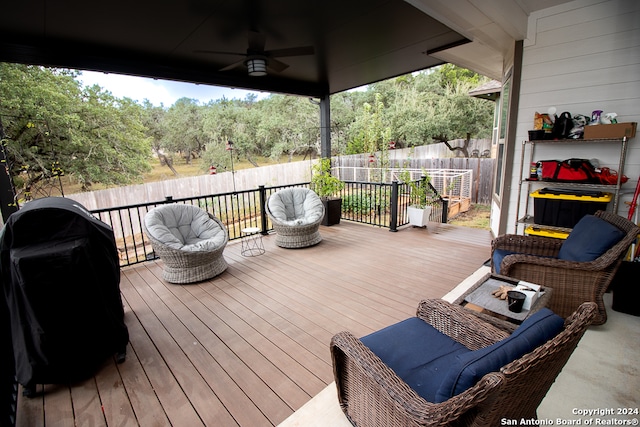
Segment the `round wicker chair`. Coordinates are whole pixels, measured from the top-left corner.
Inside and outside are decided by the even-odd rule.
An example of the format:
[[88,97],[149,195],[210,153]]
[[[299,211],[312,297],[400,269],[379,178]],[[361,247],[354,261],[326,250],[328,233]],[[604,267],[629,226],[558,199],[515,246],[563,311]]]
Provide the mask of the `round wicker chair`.
[[285,248],[301,248],[311,246],[320,242],[322,238],[319,232],[319,226],[324,216],[324,207],[322,202],[315,192],[306,188],[287,188],[279,191],[271,195],[267,201],[265,209],[276,233],[276,245]]
[[157,207],[149,211],[144,218],[144,230],[152,246],[155,253],[164,263],[163,278],[170,283],[191,283],[205,280],[220,274],[228,267],[223,255],[223,251],[228,241],[228,232],[220,220],[196,206],[181,204],[169,204]]

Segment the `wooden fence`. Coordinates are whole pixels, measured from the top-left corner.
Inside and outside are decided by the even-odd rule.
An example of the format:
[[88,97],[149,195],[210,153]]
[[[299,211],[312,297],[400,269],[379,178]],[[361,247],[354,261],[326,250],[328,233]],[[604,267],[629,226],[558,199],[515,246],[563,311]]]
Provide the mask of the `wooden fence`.
[[[70,194],[66,196],[77,201],[89,210],[94,210],[163,200],[168,196],[179,198],[255,189],[260,185],[273,186],[309,182],[311,178],[311,169],[313,161],[308,160],[239,170],[234,173],[226,172],[215,175],[203,175],[192,177],[178,178],[156,182],[81,193]],[[431,154],[442,151],[443,143],[434,145],[389,151],[389,159],[392,163],[391,167],[418,169],[469,169],[473,171],[473,186],[471,196],[472,203],[489,204],[491,200],[494,158],[470,158],[456,157],[432,158]],[[361,154],[334,158],[334,165],[340,166],[365,167],[369,164],[367,155]],[[487,144],[483,142],[480,146],[470,144],[469,149],[476,146],[482,148]],[[449,144],[455,146],[455,140]],[[449,151],[445,146],[444,150]]]
[[164,200],[168,195],[175,199],[230,192],[257,189],[259,185],[270,186],[286,185],[295,183],[310,182],[312,161],[302,161],[241,170],[233,172],[226,172],[213,175],[205,174],[198,176],[172,179],[144,184],[120,187],[66,195],[80,203],[89,210],[94,210],[120,206],[137,204]]
[[[427,170],[471,170],[472,174],[471,203],[490,205],[493,185],[494,169],[495,159],[489,158],[416,158],[414,157],[409,160],[394,159],[390,159],[388,167],[391,168]],[[367,167],[368,160],[368,156],[359,155],[359,157],[353,156],[336,158],[336,166],[342,168],[357,168]]]

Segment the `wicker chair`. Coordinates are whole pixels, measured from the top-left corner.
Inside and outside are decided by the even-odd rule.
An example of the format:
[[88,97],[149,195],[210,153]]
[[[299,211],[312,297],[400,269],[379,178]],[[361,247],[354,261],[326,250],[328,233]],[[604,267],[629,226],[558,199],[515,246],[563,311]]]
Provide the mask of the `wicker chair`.
[[285,248],[302,248],[314,245],[320,242],[322,238],[319,232],[319,227],[325,213],[323,203],[316,193],[306,188],[286,188],[271,195],[266,203],[265,209],[276,233],[276,245]]
[[[562,317],[566,317],[576,310],[581,303],[588,301],[596,302],[598,309],[598,314],[594,322],[595,326],[606,322],[607,317],[603,296],[626,254],[628,249],[640,232],[640,228],[630,221],[618,215],[598,210],[595,215],[620,229],[625,233],[625,237],[602,255],[593,261],[587,262],[576,262],[556,259],[564,240],[537,236],[502,235],[492,241],[492,254],[498,249],[517,253],[505,256],[500,265],[500,274],[553,288],[548,307]],[[497,270],[492,256],[492,272]]]
[[[477,383],[461,393],[441,403],[432,403],[424,400],[358,339],[348,332],[342,332],[334,336],[331,343],[331,350],[339,403],[351,423],[358,427],[389,426],[476,426],[480,427],[500,425],[500,419],[526,419],[537,418],[536,412],[537,408],[577,345],[596,313],[596,304],[586,303],[565,320],[564,327],[558,335],[521,357],[503,366],[499,371],[486,374]],[[510,333],[484,321],[470,311],[442,300],[429,300],[420,302],[416,316],[471,350],[481,348],[505,338]]]
[[220,220],[196,206],[181,204],[169,204],[157,207],[149,211],[144,218],[144,230],[152,246],[155,253],[164,263],[163,278],[170,283],[191,283],[205,280],[220,274],[227,269],[227,263],[223,256],[223,251],[228,241],[228,232]]

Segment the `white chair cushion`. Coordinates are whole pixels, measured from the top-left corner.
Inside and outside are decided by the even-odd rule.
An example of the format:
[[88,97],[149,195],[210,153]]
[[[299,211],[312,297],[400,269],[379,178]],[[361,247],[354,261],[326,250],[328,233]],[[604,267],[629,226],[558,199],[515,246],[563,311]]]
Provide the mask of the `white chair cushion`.
[[212,220],[205,211],[195,206],[180,204],[172,204],[158,207],[150,211],[145,217],[145,225],[148,233],[156,239],[173,249],[187,251],[210,251],[218,248],[226,241],[226,230],[222,229],[217,222]]
[[291,188],[279,191],[271,196],[268,201],[268,206],[270,211],[274,218],[287,225],[304,225],[314,223],[321,219],[324,212],[323,203],[316,193],[311,190],[303,188]]

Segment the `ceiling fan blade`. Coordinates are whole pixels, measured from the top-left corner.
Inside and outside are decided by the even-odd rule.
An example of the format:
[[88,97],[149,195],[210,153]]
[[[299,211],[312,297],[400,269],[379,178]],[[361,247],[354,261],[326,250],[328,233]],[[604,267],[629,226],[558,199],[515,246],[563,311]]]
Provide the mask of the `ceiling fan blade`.
[[248,49],[252,51],[259,51],[259,52],[263,51],[266,43],[266,37],[262,34],[256,31],[249,31],[248,36]]
[[231,52],[221,51],[201,50],[196,50],[193,52],[197,53],[214,54],[229,55],[242,56],[246,56],[246,54],[245,53]]
[[308,55],[313,55],[315,51],[314,46],[306,46],[302,47],[298,47],[279,49],[272,50],[264,52],[266,56],[273,57],[301,56]]
[[228,71],[238,67],[245,64],[246,59],[243,59],[241,60],[226,66],[220,69],[219,71]]
[[284,70],[289,67],[289,65],[277,60],[273,58],[268,58],[267,63],[267,68],[268,68],[276,72],[281,72]]

